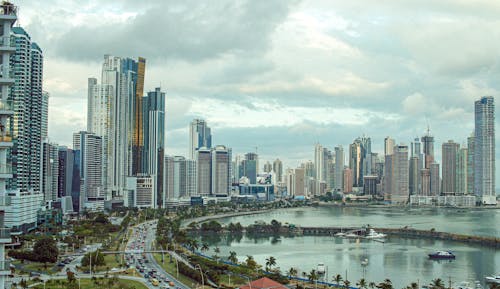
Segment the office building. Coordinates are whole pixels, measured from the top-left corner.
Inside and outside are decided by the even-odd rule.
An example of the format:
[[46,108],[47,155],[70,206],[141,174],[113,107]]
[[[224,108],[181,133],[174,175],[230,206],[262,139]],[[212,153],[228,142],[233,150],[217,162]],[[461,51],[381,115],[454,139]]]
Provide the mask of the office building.
[[212,180],[211,185],[212,185],[211,194],[229,194],[232,185],[230,176],[231,158],[231,150],[221,145],[216,145],[211,151],[211,167],[211,176]]
[[29,232],[37,228],[37,220],[38,212],[42,209],[44,202],[44,196],[42,193],[22,192],[17,190],[8,193],[3,200],[3,208],[5,212],[4,219],[4,226],[18,232]]
[[46,202],[51,201],[56,201],[58,197],[59,164],[58,145],[45,141],[42,145],[42,182],[41,186],[43,195]]
[[272,164],[268,161],[264,164],[263,171],[266,173],[270,173],[272,170]]
[[496,201],[495,182],[495,113],[494,98],[490,96],[486,96],[475,102],[475,127],[474,150],[474,191],[482,204],[487,205],[494,205],[498,202]]
[[207,196],[211,194],[212,190],[212,163],[211,151],[209,148],[201,147],[196,150],[196,158],[197,176],[198,182],[197,186],[198,192],[198,196]]
[[409,166],[409,191],[411,195],[416,194],[418,193],[418,189],[420,177],[419,161],[418,157],[412,156],[414,157],[410,157]]
[[345,163],[345,159],[343,147],[339,145],[339,146],[335,147],[334,151],[335,153],[335,177],[334,190],[337,191],[342,191],[343,189],[343,174]]
[[343,173],[343,179],[344,177],[343,184],[343,192],[346,193],[351,193],[353,188],[353,181],[352,170],[349,168],[344,168]]
[[384,154],[385,156],[394,154],[393,153],[395,144],[395,140],[387,136],[384,140]]
[[430,166],[429,170],[430,176],[430,195],[433,196],[439,196],[441,193],[441,182],[440,171],[440,167],[438,163],[431,163]]
[[131,177],[127,177],[127,194],[132,195],[127,198],[127,206],[131,207],[142,208],[157,208],[156,191],[157,191],[155,187],[157,182],[155,178],[150,176],[142,175]]
[[456,186],[455,193],[458,194],[462,195],[467,194],[467,180],[468,166],[467,168],[468,160],[468,149],[464,147],[459,150],[457,154],[456,169]]
[[58,191],[57,196],[58,198],[67,197],[71,197],[72,193],[73,180],[75,155],[75,151],[64,146],[60,146],[58,149],[58,186],[57,184]]
[[[79,152],[79,166],[78,170],[80,173],[80,209],[87,205],[87,203],[98,202],[104,201],[105,197],[105,193],[103,189],[102,170],[102,138],[92,133],[84,131],[81,131],[73,134],[73,148]],[[90,203],[89,206],[93,206]]]
[[392,158],[393,168],[393,174],[392,178],[393,188],[391,194],[391,202],[398,204],[406,204],[409,200],[409,175],[408,146],[404,145],[398,145],[394,147],[394,153]]
[[160,88],[156,88],[155,90],[148,93],[141,101],[143,112],[141,113],[143,120],[140,125],[143,135],[140,139],[140,150],[143,155],[138,159],[142,163],[138,167],[139,173],[145,174],[151,176],[156,176],[157,183],[154,188],[158,190],[156,193],[157,206],[161,205],[163,202],[162,198],[163,194],[163,160],[165,148],[165,94]]
[[48,117],[49,97],[49,93],[45,91],[42,94],[42,100],[41,119],[41,136],[42,140],[48,138]]
[[421,179],[421,189],[418,195],[421,196],[430,196],[431,194],[431,180],[430,169],[425,168],[420,171]]
[[183,198],[196,196],[198,195],[197,188],[197,170],[196,161],[187,159],[182,156],[165,156],[165,162],[164,166],[165,170],[163,183],[164,187],[164,200],[173,200]]
[[371,175],[369,176],[364,176],[364,179],[363,184],[364,182],[363,193],[365,195],[369,195],[373,196],[377,195],[377,181],[378,177],[375,175]]
[[[3,51],[4,63],[8,63],[10,54],[14,55],[10,59],[10,65],[12,68],[12,73],[7,70],[11,77],[15,79],[15,82],[11,88],[10,100],[14,111],[14,115],[10,120],[9,126],[12,131],[14,139],[14,144],[12,148],[9,152],[9,157],[12,161],[13,177],[9,182],[9,188],[24,191],[40,192],[41,188],[42,134],[42,118],[47,116],[42,116],[43,102],[42,82],[43,74],[43,57],[41,49],[36,43],[31,41],[30,35],[21,27],[12,27],[12,34],[13,43],[9,41],[9,47]],[[8,29],[4,28],[4,35]],[[15,47],[15,50],[12,49],[12,43]]]
[[242,171],[241,176],[247,177],[249,180],[250,184],[256,184],[257,177],[259,164],[258,163],[258,155],[255,153],[251,153],[251,152],[245,154],[245,158],[242,162]]
[[200,148],[204,147],[210,149],[212,146],[212,139],[211,130],[208,126],[205,120],[199,119],[195,119],[190,123],[189,134],[189,159],[196,159],[196,151]]
[[283,165],[282,161],[278,158],[273,163],[273,171],[275,174],[276,178],[276,182],[279,183],[283,182]]
[[474,144],[474,132],[472,135],[467,138],[467,194],[469,194],[473,195],[474,193],[474,171],[475,167],[474,162],[475,153]]
[[456,175],[457,171],[457,157],[460,145],[451,140],[447,142],[442,144],[442,194],[454,194],[456,191],[456,185],[457,179]]

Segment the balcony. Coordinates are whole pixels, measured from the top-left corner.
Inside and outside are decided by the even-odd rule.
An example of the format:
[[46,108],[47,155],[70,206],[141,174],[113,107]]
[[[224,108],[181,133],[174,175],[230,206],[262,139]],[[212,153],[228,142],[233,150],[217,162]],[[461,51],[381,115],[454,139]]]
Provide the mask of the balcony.
[[[3,195],[5,196],[0,196],[0,207],[5,207],[11,205],[11,200],[10,196],[9,196]],[[0,238],[1,236],[1,231],[0,233]],[[2,230],[1,228],[0,230]],[[10,236],[10,233],[9,234]]]
[[9,69],[9,67],[2,64],[0,64],[0,84],[12,84],[15,82],[14,75],[13,71]]
[[12,178],[12,166],[9,164],[3,164],[5,165],[0,165],[0,178],[4,178],[2,179],[8,178]]
[[16,48],[14,39],[9,36],[0,36],[0,51],[11,51],[15,52],[15,50]]
[[13,114],[13,104],[12,100],[4,100],[0,99],[0,114]]

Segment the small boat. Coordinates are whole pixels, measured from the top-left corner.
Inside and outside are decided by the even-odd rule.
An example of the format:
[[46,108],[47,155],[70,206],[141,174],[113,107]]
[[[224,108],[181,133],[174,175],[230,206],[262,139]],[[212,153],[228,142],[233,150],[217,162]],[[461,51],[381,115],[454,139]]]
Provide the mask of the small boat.
[[354,233],[347,233],[349,234],[345,234],[344,237],[347,238],[359,238],[359,235],[358,235]]
[[500,273],[497,274],[493,276],[489,276],[485,277],[485,281],[488,283],[496,284],[500,284]]
[[437,251],[437,252],[430,254],[428,254],[429,258],[432,259],[455,259],[455,255],[450,251]]
[[346,234],[342,232],[338,232],[340,233],[337,233],[333,236],[338,237],[344,237]]
[[386,237],[387,237],[387,235],[382,233],[377,233],[375,230],[371,229],[370,229],[368,234],[364,237],[367,239],[382,239]]
[[317,266],[317,270],[316,270],[318,274],[322,275],[326,273],[324,272],[326,272],[324,263],[319,263]]
[[362,266],[366,266],[370,263],[369,262],[368,258],[365,258],[361,260],[361,264]]

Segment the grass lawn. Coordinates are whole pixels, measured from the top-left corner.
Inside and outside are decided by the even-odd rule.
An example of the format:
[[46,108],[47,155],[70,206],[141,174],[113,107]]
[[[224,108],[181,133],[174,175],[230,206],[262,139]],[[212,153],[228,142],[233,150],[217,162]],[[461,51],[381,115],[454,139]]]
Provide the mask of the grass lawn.
[[222,284],[223,284],[229,287],[235,288],[237,287],[241,287],[241,285],[244,285],[248,283],[248,280],[237,276],[231,275],[233,276],[225,275],[221,275],[219,283]]
[[45,265],[46,264],[37,262],[25,261],[22,264],[20,261],[16,261],[12,263],[18,268],[20,267],[23,269],[18,270],[17,268],[16,271],[21,272],[26,272],[28,273],[33,271],[38,272],[42,272],[50,275],[58,272],[60,268],[54,267],[55,263],[47,263],[47,268],[46,270]]
[[[98,266],[95,269],[93,265],[93,271],[96,272],[103,272],[107,270],[109,270],[109,271],[113,268],[120,268],[121,259],[122,255],[110,254],[105,254],[104,257],[105,265],[103,266]],[[84,267],[81,267],[81,271],[85,271],[84,272],[89,270],[88,266]]]
[[[118,279],[116,283],[110,283],[111,279],[98,278],[94,281],[89,279],[80,279],[80,283],[81,289],[148,289],[145,285],[139,282],[131,280]],[[45,288],[58,289],[64,289],[68,288],[68,280],[50,280],[45,284]],[[30,288],[41,289],[44,288],[43,284],[39,284]],[[77,279],[75,282],[75,288],[78,288],[79,283]]]
[[168,255],[165,255],[165,259],[163,265],[161,261],[162,255],[157,253],[158,254],[154,254],[154,257],[158,264],[168,273],[173,276],[181,282],[187,286],[192,288],[196,286],[197,282],[197,281],[194,280],[179,273],[178,278],[177,277],[177,269],[175,261],[174,260],[171,264],[169,261],[170,260]]

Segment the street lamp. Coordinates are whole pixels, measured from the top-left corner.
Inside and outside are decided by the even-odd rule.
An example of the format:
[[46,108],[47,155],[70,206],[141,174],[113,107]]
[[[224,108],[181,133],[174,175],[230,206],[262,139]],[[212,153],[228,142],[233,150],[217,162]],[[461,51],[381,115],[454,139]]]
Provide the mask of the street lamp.
[[204,279],[203,272],[200,265],[198,264],[196,264],[195,267],[195,269],[199,269],[201,275],[202,281],[202,288],[204,289]]
[[249,277],[245,275],[240,275],[246,278],[248,280],[249,288],[252,289],[251,282],[250,283],[250,278]]

